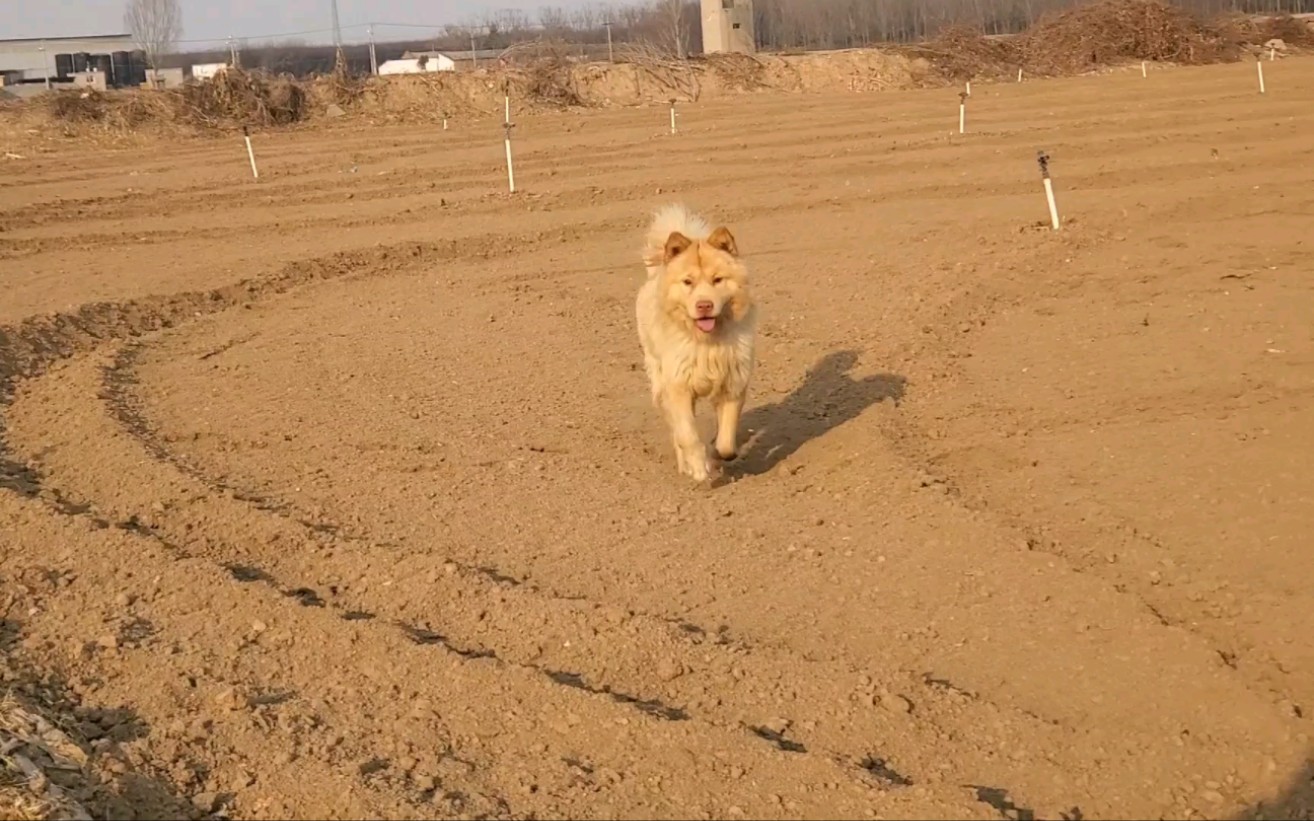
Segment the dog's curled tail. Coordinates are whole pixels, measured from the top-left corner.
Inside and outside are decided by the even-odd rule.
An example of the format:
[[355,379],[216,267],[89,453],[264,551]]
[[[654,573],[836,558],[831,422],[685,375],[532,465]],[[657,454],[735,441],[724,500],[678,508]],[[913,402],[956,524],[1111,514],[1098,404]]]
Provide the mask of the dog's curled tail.
[[650,277],[661,271],[665,261],[665,248],[671,233],[678,232],[693,240],[706,239],[710,233],[710,228],[703,218],[689,211],[683,204],[676,203],[664,206],[655,212],[649,227],[642,253],[642,258]]

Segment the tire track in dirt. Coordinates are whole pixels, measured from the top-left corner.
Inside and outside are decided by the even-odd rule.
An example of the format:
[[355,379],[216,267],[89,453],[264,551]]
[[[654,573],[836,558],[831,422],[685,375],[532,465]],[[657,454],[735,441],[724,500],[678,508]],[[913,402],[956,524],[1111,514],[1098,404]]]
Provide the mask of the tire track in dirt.
[[[682,711],[664,706],[659,700],[625,694],[608,685],[591,685],[579,674],[525,664],[512,664],[511,669],[532,673],[551,683],[554,689],[580,690],[593,696],[605,698],[621,706],[633,706],[642,714],[670,720],[682,721],[687,718]],[[22,373],[29,379],[38,378],[48,364],[40,361],[43,353],[53,352],[56,356],[64,356],[85,343],[87,330],[74,323],[64,327],[73,332],[62,337],[57,333],[20,334],[20,339],[33,349],[25,361],[12,364],[5,369],[8,374]],[[437,645],[457,658],[471,663],[486,658],[492,658],[506,675],[506,663],[487,650],[457,647],[426,626],[411,625],[402,631],[415,646]],[[874,762],[886,760],[869,754],[854,758],[849,766],[854,773],[863,772],[864,776],[851,775],[854,787],[864,794],[877,787],[882,779],[887,783],[883,787],[897,786],[905,778],[888,775],[893,772],[884,762],[877,766]],[[133,514],[121,515],[122,511],[116,511],[112,516],[118,520],[120,528],[143,538],[153,538],[177,561],[195,562],[196,556],[185,547],[155,533],[153,527],[143,524],[144,515]],[[739,728],[738,736],[746,740],[754,737],[768,741],[785,754],[801,753],[805,748],[783,737],[784,730],[761,726],[751,725]],[[137,320],[150,328],[171,325],[173,313],[196,306],[195,298],[185,295],[171,303],[167,303]],[[777,798],[762,804],[762,797],[758,793],[756,806],[744,795],[739,804],[752,807],[755,814],[773,811],[800,812],[804,815],[813,815],[797,797]],[[309,587],[274,584],[278,593],[312,609],[324,603],[317,593]],[[102,511],[116,507],[114,500],[99,499],[92,501],[72,503],[77,507],[63,511],[78,516],[96,509],[94,522],[105,523]],[[753,755],[745,752],[755,748],[750,744],[745,744],[741,753],[735,760],[747,757],[750,763],[735,765],[735,780],[746,779],[752,784],[756,778],[751,760]],[[267,578],[267,573],[246,568],[231,561],[215,563],[229,568],[239,579]],[[341,615],[350,616],[360,630],[374,628],[374,620],[361,618],[363,611],[355,609],[346,611]],[[60,369],[59,390],[78,385],[77,381],[68,382],[68,374],[83,366],[76,363]],[[770,776],[759,776],[776,785],[777,794],[792,795],[785,786],[784,771]],[[733,731],[729,725],[710,724],[696,731],[701,735]],[[282,288],[271,286],[253,288],[248,286],[244,293],[258,292],[262,295],[278,293]],[[214,526],[214,518],[204,517],[183,527],[183,534],[191,531],[194,524]],[[203,553],[212,563],[216,562],[215,545],[202,536],[207,548]],[[212,293],[209,298],[231,306],[234,301]],[[113,442],[116,438],[113,431],[105,431],[100,441]],[[140,485],[161,487],[176,485],[176,481],[164,477],[159,485]],[[796,763],[787,766],[792,777],[802,776]],[[38,481],[30,469],[24,469],[24,481]],[[123,310],[122,306],[101,306],[102,313]],[[208,491],[203,491],[191,500],[193,504],[201,503]],[[237,519],[242,519],[247,507],[238,502]],[[486,686],[471,686],[468,691],[486,693]],[[228,548],[225,558],[243,558],[240,552],[235,554]],[[341,267],[341,259],[324,267],[331,270]],[[833,806],[837,796],[833,794],[826,797],[827,806]],[[926,799],[926,788],[918,788],[918,799]],[[828,758],[817,759],[820,766],[829,768]],[[399,655],[394,645],[390,645],[389,656]],[[303,693],[310,683],[301,682],[298,690]],[[35,382],[24,386],[24,393],[34,389]],[[412,674],[407,673],[398,680],[409,680]],[[816,779],[818,775],[810,775],[804,782]],[[60,499],[69,495],[61,488]],[[194,532],[203,533],[203,529],[198,527]],[[298,541],[289,538],[284,543]],[[856,813],[856,807],[846,812]],[[44,492],[37,488],[37,496]]]
[[[1111,796],[1099,765],[1091,765],[1105,756],[1137,758],[1144,750],[1078,751],[1083,742],[1079,721],[1071,728],[1020,709],[1016,704],[996,708],[989,697],[952,682],[921,679],[917,671],[891,668],[874,675],[842,651],[824,651],[818,659],[772,634],[770,613],[761,636],[749,642],[710,627],[709,608],[694,612],[707,626],[672,624],[658,608],[654,615],[597,607],[600,600],[554,583],[498,549],[480,550],[477,544],[445,544],[436,550],[434,540],[466,539],[458,531],[334,512],[330,517],[321,509],[301,511],[283,501],[280,474],[255,472],[250,480],[239,459],[214,473],[204,459],[188,462],[186,444],[154,430],[127,378],[136,371],[132,357],[161,343],[154,337],[142,348],[131,342],[121,348],[125,335],[91,324],[90,327],[65,324],[63,318],[30,325],[31,333],[16,347],[10,335],[17,327],[4,328],[0,352],[19,349],[23,358],[49,359],[75,355],[70,365],[24,384],[4,482],[71,515],[69,521],[87,521],[90,535],[78,534],[85,556],[94,552],[95,538],[130,539],[112,553],[128,565],[142,547],[136,540],[160,538],[201,558],[171,557],[202,581],[193,582],[186,571],[168,574],[165,588],[183,590],[194,584],[224,623],[213,628],[183,606],[180,597],[163,604],[149,621],[157,622],[159,641],[196,648],[165,659],[165,678],[184,682],[189,675],[208,689],[217,670],[226,682],[248,682],[258,703],[283,691],[310,693],[281,703],[250,707],[253,735],[226,722],[210,738],[228,746],[197,753],[194,770],[219,769],[254,750],[255,739],[289,726],[293,743],[280,741],[251,758],[264,770],[286,768],[278,757],[290,752],[315,765],[307,770],[307,780],[321,785],[364,785],[370,810],[402,816],[451,800],[449,793],[469,790],[471,805],[442,804],[441,813],[482,812],[491,816],[597,810],[596,795],[589,800],[576,779],[599,778],[610,783],[603,793],[622,792],[621,806],[635,807],[642,789],[631,775],[626,751],[608,750],[595,760],[555,746],[537,752],[542,727],[533,708],[523,709],[523,698],[546,703],[548,711],[573,710],[583,725],[628,727],[622,721],[641,722],[644,737],[680,726],[696,756],[723,742],[729,769],[661,763],[635,772],[639,777],[691,773],[733,780],[736,767],[761,777],[779,777],[773,759],[745,769],[739,755],[777,754],[798,765],[788,777],[806,785],[813,778],[845,782],[845,801],[851,794],[846,779],[857,776],[860,785],[877,784],[890,813],[911,815],[918,810],[952,814],[990,810],[1006,814],[1076,815],[1066,799],[1073,798],[1083,814],[1128,808],[1127,796]],[[196,707],[195,695],[182,690],[180,699],[161,698],[171,688],[156,681],[162,670],[150,668],[134,646],[130,620],[118,622],[120,647],[85,648],[70,653],[84,678],[98,678],[112,683],[89,694],[128,696],[129,683],[150,683],[144,700],[152,704],[161,745],[156,749],[167,759],[169,748],[208,747],[187,739],[193,728],[173,732],[167,725],[185,714],[175,704]],[[554,270],[563,252],[553,249],[546,260],[533,253],[564,240],[566,249],[583,237],[623,229],[629,231],[632,220],[579,215],[580,223],[552,237],[547,230],[509,239],[525,240],[532,262],[527,267],[552,267],[551,273],[508,273],[498,265],[491,276],[474,276],[474,291],[496,301],[504,283],[539,284],[539,294],[588,295],[601,306],[611,306],[610,291],[583,286]],[[59,636],[71,626],[94,636],[102,623],[110,597],[101,591],[84,592],[83,583],[110,590],[126,581],[100,565],[60,548],[52,552],[65,567],[84,565],[83,579],[72,584],[86,615],[42,624],[39,613],[32,620],[31,644],[25,650],[49,663],[65,643]],[[428,686],[426,658],[437,658],[452,681],[436,681],[436,689],[457,708],[485,714],[482,721],[474,714],[457,721],[456,744],[440,721],[424,725],[428,734],[376,726],[360,716],[378,712],[380,722],[410,720],[387,703],[387,698],[420,700]],[[1066,180],[1125,187],[1138,160],[1123,141],[1091,141],[1100,145]],[[350,638],[326,642],[326,653],[351,660],[346,696],[319,680],[328,666],[295,647],[299,638],[341,634]],[[1148,801],[1146,807],[1186,806],[1182,802],[1199,800],[1179,795],[1182,784],[1159,783],[1173,768],[1150,764],[1148,771],[1112,780],[1114,791],[1133,788],[1142,779],[1146,790],[1167,788],[1174,794]],[[244,346],[267,343],[236,310],[229,316],[234,330],[217,341],[213,356],[231,365],[235,361],[220,349],[242,353]],[[413,750],[383,750],[395,738],[418,747],[438,736],[474,768],[438,755],[408,771],[406,761],[423,757]],[[479,676],[481,665],[510,668],[505,688],[489,709],[471,705],[468,690],[503,680]],[[939,454],[916,451],[909,457],[911,464],[931,467],[929,493],[945,488],[956,501],[973,502],[965,490],[952,480],[940,482]],[[786,202],[763,203],[753,192],[735,192],[748,205],[739,212],[727,212],[732,220],[787,212]],[[331,748],[314,728],[305,726],[313,718],[334,728],[366,728],[362,736]],[[141,333],[178,325],[192,317],[166,306],[154,320],[132,319]],[[4,506],[35,533],[53,533],[30,510],[32,503],[5,498]],[[283,626],[266,613],[291,618],[295,669],[283,671]],[[1197,746],[1181,757],[1198,763],[1204,776],[1233,758],[1222,754],[1202,754]],[[502,741],[483,742],[487,720],[504,709],[512,715]],[[1017,138],[1005,135],[974,135],[969,149],[976,157]],[[671,811],[723,805],[709,802],[711,791],[685,792]],[[937,437],[933,429],[887,427],[915,447]],[[405,252],[406,245],[390,246],[378,273],[406,275],[411,269],[390,255]],[[421,250],[421,263],[440,263],[461,278],[462,258]],[[1154,173],[1168,183],[1201,166],[1185,161],[1165,173],[1163,163],[1155,163]],[[962,376],[953,358],[939,360],[927,350],[926,367],[947,372],[949,381]],[[105,432],[93,449],[80,452],[75,425]],[[946,584],[957,585],[962,613],[969,614],[973,583],[946,577]],[[823,589],[825,580],[804,567],[792,582],[803,589]],[[443,322],[469,324],[471,312],[443,306],[438,313]],[[684,710],[687,721],[654,721],[641,710]],[[1061,544],[1056,555],[1078,569],[1087,569],[1080,551]],[[189,790],[210,791],[217,783],[208,775],[175,779],[189,785]],[[1062,789],[1037,783],[1066,773],[1078,775],[1082,783]],[[248,304],[257,310],[278,291],[262,292],[254,299],[235,299],[221,310]],[[697,550],[701,546],[671,529],[673,552]],[[870,174],[883,169],[878,165],[846,158],[854,173]],[[325,806],[306,794],[303,784],[283,786],[309,806]],[[624,180],[610,193],[626,198],[644,191]],[[244,447],[277,448],[277,442],[264,442],[257,427]],[[837,218],[840,208],[857,209],[862,198],[843,197],[833,203]],[[813,156],[808,168],[829,174],[836,164]],[[1109,642],[1109,653],[1160,645]],[[917,147],[920,157],[949,157],[928,142]],[[793,199],[792,206],[826,209],[820,198]],[[936,320],[936,331],[953,333],[955,314]],[[1258,721],[1254,731],[1261,746],[1276,738]],[[940,177],[946,196],[961,196],[966,189]],[[240,807],[276,795],[278,787],[261,795],[244,794]],[[872,347],[877,332],[858,332],[849,339]],[[510,216],[519,203],[489,208],[488,215]],[[466,236],[473,257],[490,237]],[[585,169],[584,175],[612,174],[611,162]],[[920,237],[901,241],[939,242],[944,236],[928,230]],[[789,330],[778,334],[772,345],[799,343]],[[565,746],[588,743],[588,732],[576,730]],[[1078,418],[1055,414],[1045,424],[1075,424]],[[1000,419],[1000,408],[974,406],[969,409]],[[497,472],[472,477],[476,492]],[[362,468],[373,471],[377,461],[363,454],[358,461]],[[423,779],[448,782],[451,789],[429,789]],[[889,708],[869,704],[873,697],[883,703],[881,690],[889,690]],[[933,427],[950,423],[927,415],[918,420]],[[1136,743],[1159,741],[1126,728]],[[1218,143],[1224,149],[1245,146],[1244,138]],[[195,676],[195,661],[204,654],[205,676]],[[342,304],[354,309],[364,308],[360,294]],[[831,570],[847,565],[862,571],[861,561],[832,563]],[[579,189],[561,196],[592,198],[591,191]],[[384,188],[371,187],[369,195],[388,201]],[[112,309],[132,315],[140,305],[120,305]],[[383,462],[424,462],[391,454]],[[813,796],[808,807],[826,809],[826,800]],[[971,268],[960,273],[967,278],[991,275]],[[262,631],[246,621],[255,613],[265,627]],[[849,465],[849,473],[866,481],[858,464]],[[90,529],[114,521],[129,528]],[[1077,141],[1084,145],[1092,130],[1078,131]],[[825,333],[804,338],[814,343],[826,343]],[[90,470],[79,464],[80,455],[94,460]],[[916,162],[907,161],[899,173],[915,170]],[[941,755],[952,760],[945,770],[939,770]],[[551,759],[560,754],[564,760],[560,772]],[[257,490],[225,491],[248,483]],[[332,701],[330,711],[309,701]],[[877,737],[869,746],[860,742],[869,733]],[[910,703],[910,712],[898,708],[902,697]],[[365,708],[351,703],[365,693]],[[1116,154],[1110,168],[1096,167]],[[919,195],[920,200],[933,199],[934,190]],[[989,185],[992,193],[1006,192],[998,184]],[[124,475],[138,481],[122,488]],[[374,267],[367,251],[362,267]],[[493,558],[487,563],[474,558],[485,553]],[[470,657],[494,652],[498,659]],[[149,585],[140,588],[149,605]],[[1033,754],[1011,757],[1018,748]],[[667,682],[662,673],[680,671]],[[384,163],[389,146],[379,146]],[[411,693],[411,680],[424,682]],[[495,247],[492,259],[507,255]],[[827,518],[844,509],[831,506]],[[468,565],[452,557],[471,557]],[[256,581],[240,582],[233,573]],[[1229,773],[1225,792],[1234,787]],[[585,509],[587,523],[597,518]],[[988,569],[999,570],[983,555]],[[901,200],[916,208],[913,197]],[[919,264],[911,255],[903,263]],[[1171,760],[1178,754],[1166,745]]]
[[[703,719],[718,726],[743,728],[790,751],[815,752],[856,765],[871,760],[918,763],[917,777],[940,781],[948,775],[933,762],[949,759],[989,767],[972,746],[945,740],[972,737],[972,726],[998,722],[993,705],[973,704],[976,699],[960,692],[949,696],[919,677],[905,673],[877,680],[854,669],[807,661],[800,676],[797,657],[777,659],[769,649],[746,646],[725,633],[638,613],[627,613],[576,598],[564,599],[484,567],[468,567],[446,558],[398,557],[396,569],[381,596],[377,587],[350,594],[346,585],[331,585],[336,605],[357,617],[390,617],[399,624],[423,619],[424,608],[404,604],[463,598],[502,606],[445,609],[442,624],[411,628],[413,639],[443,643],[453,634],[467,648],[462,655],[492,654],[544,672],[559,683],[607,693],[616,700],[677,720],[689,717],[685,708],[665,705],[662,698],[678,697],[677,705],[697,704]],[[130,393],[133,351],[127,350],[106,374],[107,391],[103,393],[112,415],[156,457],[217,492],[296,521],[310,532],[327,533],[360,549],[335,561],[316,556],[311,562],[278,551],[264,560],[303,577],[310,572],[343,579],[373,545],[338,525],[320,522],[249,492],[226,487],[184,463],[153,435]],[[918,704],[913,723],[931,725],[919,733],[938,740],[900,739],[888,725],[889,712],[909,700]],[[767,718],[755,725],[744,717],[764,709],[735,696],[745,689],[790,714],[791,719]],[[521,623],[546,626],[566,636],[593,636],[585,643],[554,645],[522,629]],[[859,754],[847,749],[852,736],[889,739],[882,750]],[[1018,731],[1017,746],[1038,734],[1063,733],[1038,721]],[[296,543],[296,535],[252,536],[242,540],[255,543]],[[799,741],[784,738],[785,726],[802,725]],[[1049,777],[1035,770],[1044,763],[1028,762],[1024,766],[1037,780]],[[238,510],[224,520],[245,521],[247,511]],[[981,775],[979,771],[958,775],[959,782]],[[168,486],[168,479],[142,483],[147,486]],[[177,523],[160,524],[154,526],[176,531]],[[782,704],[778,692],[794,691]],[[666,682],[665,694],[642,688],[659,688]],[[908,778],[887,776],[895,785]],[[599,637],[617,637],[598,646]],[[460,580],[455,586],[445,583],[454,576]],[[621,686],[640,696],[618,692]]]
[[[865,769],[885,772],[882,768],[889,768],[888,761],[917,760],[917,749],[924,749],[929,746],[926,742],[917,740],[915,738],[898,745],[887,744],[886,749],[867,754],[851,752],[828,752],[831,757],[839,756],[850,762],[851,767],[855,761],[859,766],[867,762]],[[750,724],[742,720],[738,722],[739,728],[748,727],[750,732],[775,744],[783,749],[798,749],[794,744],[801,744],[805,750],[809,744],[816,744],[810,737],[804,736],[805,742],[795,742],[785,737],[779,720],[768,719],[762,724]],[[555,683],[578,687],[587,687],[605,693],[614,693],[612,684],[604,684],[600,686],[587,684],[587,679],[570,669],[586,669],[580,663],[588,664],[588,658],[584,657],[569,665],[553,662],[554,666],[551,670],[555,677]],[[213,527],[215,522],[228,520],[241,521],[242,517],[238,512],[230,515],[212,514],[200,516],[184,524],[182,533],[202,533]],[[924,683],[919,689],[915,682],[903,682],[904,691],[913,693],[918,704],[919,716],[923,710],[931,712],[931,707],[936,701],[933,695],[929,695]],[[382,603],[367,599],[346,604],[343,615],[385,610],[386,601]],[[235,564],[232,549],[221,546],[217,548],[210,544],[209,549],[203,553],[212,561],[216,561],[226,565],[244,567]],[[142,504],[140,499],[136,505],[131,505],[118,511],[122,522],[132,529],[140,529],[143,518],[142,514],[129,512],[131,509],[142,510]],[[318,594],[312,592],[312,587],[293,582],[283,584],[283,590],[297,593],[300,600],[312,603],[318,600]],[[295,535],[275,540],[268,534],[254,534],[243,541],[258,543],[298,544],[301,540]],[[413,621],[409,623],[415,628],[411,635],[412,640],[418,639],[422,642],[436,640],[434,636],[441,635],[427,625],[416,626]],[[640,665],[638,671],[634,674],[634,680],[642,686],[643,681],[651,681],[653,675],[650,666]],[[841,688],[840,698],[835,692],[824,693],[814,697],[818,703],[844,702],[844,694]],[[933,726],[929,731],[933,736],[943,739],[955,737],[961,731],[938,729]],[[764,682],[781,680],[785,674],[781,672],[769,671],[750,681],[755,680]],[[623,702],[654,703],[658,700],[644,696],[620,696]],[[157,317],[152,320],[145,320],[146,327],[160,327],[169,325],[168,317]],[[166,478],[157,483],[148,481],[143,483],[143,487],[171,487],[175,482]],[[467,647],[457,655],[481,655],[486,650]],[[1036,722],[1024,735],[1033,736],[1036,731],[1045,729],[1045,725]],[[689,650],[683,656],[677,656],[679,667],[694,666],[687,661]],[[947,692],[954,693],[951,698],[967,699],[970,704],[974,698],[951,689]],[[837,722],[831,721],[832,726],[848,726],[854,719],[850,717]],[[839,675],[832,673],[819,677],[825,681],[840,681]],[[933,776],[944,777],[944,773],[936,771],[929,763],[923,764]],[[262,294],[272,294],[279,293],[281,289],[280,288],[256,289]],[[866,687],[870,690],[880,690],[884,684],[869,681]],[[1011,744],[1020,749],[1026,747],[1026,738],[1021,738]],[[902,747],[907,751],[901,756],[895,757],[889,750]],[[970,750],[962,750],[960,760],[969,761],[972,757]],[[895,782],[907,779],[904,775],[896,778],[887,774],[883,777],[888,781]],[[885,696],[887,700],[894,704],[899,704],[903,696]],[[115,438],[112,432],[107,432],[101,437],[101,441],[111,441]],[[625,655],[609,647],[609,652],[603,657],[611,658],[617,655]],[[92,386],[85,386],[79,393],[85,395],[90,395],[93,391]],[[451,632],[451,626],[447,623],[438,626],[444,633]],[[977,717],[968,723],[970,727],[987,720]],[[1025,769],[1035,772],[1036,762],[1027,762]],[[78,402],[71,401],[60,403],[64,408],[76,406]],[[795,700],[810,703],[809,699],[795,694]],[[430,582],[437,574],[437,569],[430,567]],[[96,502],[101,505],[114,504],[109,500],[101,499]],[[135,463],[135,459],[127,458],[121,461],[125,465]],[[515,632],[513,628],[501,627],[501,633]],[[312,526],[312,532],[320,532],[327,528]],[[847,731],[840,735],[840,745],[848,736]],[[182,301],[190,308],[193,300],[186,298]],[[869,702],[873,695],[878,693],[868,692],[865,697]],[[741,664],[741,676],[736,677],[731,670],[731,679],[743,678]],[[520,652],[532,652],[534,648],[524,648]],[[553,616],[546,617],[544,622],[551,623]],[[697,677],[691,676],[688,681],[696,683]],[[385,259],[390,253],[386,250],[381,253]],[[715,701],[722,701],[724,696],[716,696]],[[247,558],[239,554],[235,557],[240,560]],[[416,589],[415,594],[418,599],[421,591]],[[808,723],[816,723],[811,719],[803,719]],[[732,722],[726,719],[726,726],[731,726]],[[997,724],[999,720],[995,719],[988,722]],[[744,710],[742,705],[732,709]],[[445,574],[446,560],[442,564]],[[236,303],[230,299],[228,306]],[[524,609],[523,601],[518,608]],[[879,728],[872,732],[879,734]],[[253,289],[247,288],[247,294]],[[480,574],[487,571],[475,571]],[[859,693],[859,698],[863,697],[863,693]],[[953,712],[948,708],[944,708],[948,712]],[[878,765],[873,762],[885,762]],[[29,369],[29,373],[37,372]],[[816,731],[810,729],[809,734]],[[783,680],[789,680],[787,675]],[[900,765],[906,770],[906,765]]]

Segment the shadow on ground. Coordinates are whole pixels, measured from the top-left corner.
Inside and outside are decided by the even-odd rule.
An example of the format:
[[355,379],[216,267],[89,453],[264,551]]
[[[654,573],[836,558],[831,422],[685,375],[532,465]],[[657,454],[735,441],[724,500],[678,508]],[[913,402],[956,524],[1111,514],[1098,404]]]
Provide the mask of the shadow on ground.
[[1309,760],[1292,778],[1285,790],[1271,800],[1259,802],[1234,817],[1234,821],[1251,821],[1257,819],[1271,819],[1275,821],[1309,821],[1314,818],[1314,751],[1311,751]]
[[886,400],[898,403],[905,393],[906,379],[899,375],[882,373],[856,379],[848,375],[859,360],[859,353],[850,349],[829,354],[808,371],[802,384],[779,402],[750,408],[744,415],[741,429],[753,432],[730,472],[739,475],[759,475],[769,471],[793,454],[806,443],[857,417],[869,407]]
[[[0,683],[0,695],[13,698],[0,706],[0,723],[13,734],[28,724],[21,716],[34,714],[57,726],[87,757],[87,763],[78,771],[42,765],[43,755],[33,759],[48,778],[96,818],[168,818],[189,819],[201,817],[195,806],[173,784],[137,769],[120,750],[120,746],[141,740],[150,734],[150,728],[131,707],[111,707],[82,703],[60,673],[35,666],[19,649],[23,625],[11,614],[23,604],[18,579],[0,576]],[[89,741],[100,738],[98,751]],[[24,744],[16,749],[31,753]]]

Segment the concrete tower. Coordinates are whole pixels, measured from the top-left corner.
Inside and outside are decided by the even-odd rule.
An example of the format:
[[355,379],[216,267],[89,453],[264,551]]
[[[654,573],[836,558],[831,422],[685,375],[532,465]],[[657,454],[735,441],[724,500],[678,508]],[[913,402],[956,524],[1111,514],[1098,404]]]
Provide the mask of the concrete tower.
[[753,9],[753,0],[701,0],[701,15],[704,54],[729,52],[751,54],[756,52]]

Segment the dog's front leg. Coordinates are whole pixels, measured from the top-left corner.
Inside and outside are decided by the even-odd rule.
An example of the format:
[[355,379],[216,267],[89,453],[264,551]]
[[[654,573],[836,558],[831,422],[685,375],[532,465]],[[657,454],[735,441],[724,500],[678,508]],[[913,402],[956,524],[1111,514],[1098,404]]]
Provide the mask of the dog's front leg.
[[645,351],[644,355],[645,359],[645,371],[650,382],[651,393],[651,397],[654,407],[661,408],[662,389],[661,366],[660,361],[655,357]]
[[702,482],[711,478],[706,447],[698,435],[694,408],[695,398],[691,392],[667,390],[664,401],[681,472],[698,482]]
[[744,404],[745,398],[742,394],[738,396],[723,398],[717,407],[718,427],[715,446],[718,456],[725,461],[730,461],[737,457],[737,433],[742,411]]

